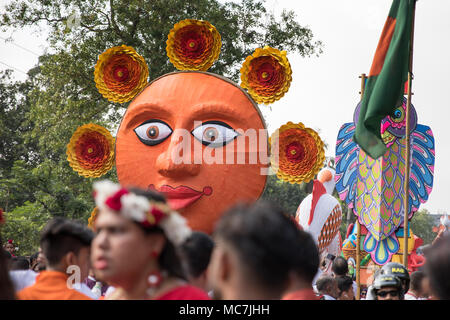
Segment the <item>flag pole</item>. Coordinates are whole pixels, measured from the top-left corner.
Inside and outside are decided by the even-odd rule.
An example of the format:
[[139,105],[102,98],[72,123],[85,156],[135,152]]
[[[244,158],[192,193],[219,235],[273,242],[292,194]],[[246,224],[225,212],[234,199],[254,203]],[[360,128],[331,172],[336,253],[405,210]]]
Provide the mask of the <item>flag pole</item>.
[[[357,289],[356,300],[360,300],[361,287],[360,282],[360,245],[361,229],[358,217],[356,220],[357,233],[356,248],[356,277]],[[366,77],[367,79],[366,74],[362,73],[359,77],[361,80],[361,89],[360,93],[361,101],[362,101],[364,93],[365,87]]]
[[411,37],[409,58],[408,81],[407,97],[406,114],[406,135],[405,174],[404,189],[405,193],[404,200],[404,240],[403,259],[403,263],[406,268],[408,267],[408,250],[409,228],[408,218],[409,214],[409,191],[410,169],[410,113],[412,90],[412,82],[413,58],[414,36],[415,16],[416,4],[416,0],[414,0],[412,15]]

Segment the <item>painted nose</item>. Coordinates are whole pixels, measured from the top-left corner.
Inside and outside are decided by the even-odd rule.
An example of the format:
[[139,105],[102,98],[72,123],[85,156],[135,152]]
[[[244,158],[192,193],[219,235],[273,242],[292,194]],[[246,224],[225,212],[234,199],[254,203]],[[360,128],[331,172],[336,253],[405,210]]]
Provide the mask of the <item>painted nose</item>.
[[201,164],[194,164],[194,157],[191,153],[191,138],[189,137],[178,135],[172,135],[168,149],[159,155],[156,161],[156,165],[158,173],[166,177],[174,179],[178,179],[195,176],[199,174],[201,168]]

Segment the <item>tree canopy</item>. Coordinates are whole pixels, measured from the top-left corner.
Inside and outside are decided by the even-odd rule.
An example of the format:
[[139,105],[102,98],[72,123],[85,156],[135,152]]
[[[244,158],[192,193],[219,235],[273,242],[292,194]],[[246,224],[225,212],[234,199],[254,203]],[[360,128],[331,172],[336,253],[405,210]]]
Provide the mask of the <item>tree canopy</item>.
[[[222,37],[222,50],[219,58],[209,71],[238,81],[240,64],[257,48],[266,45],[305,57],[321,54],[322,43],[313,39],[313,33],[309,28],[301,25],[293,11],[283,10],[279,17],[267,11],[262,0],[245,0],[229,2],[212,0],[61,0],[57,1],[41,0],[11,1],[0,16],[0,30],[16,30],[26,26],[49,29],[47,53],[40,56],[38,64],[28,72],[28,78],[23,82],[12,83],[8,71],[0,76],[0,165],[0,207],[7,211],[7,218],[11,223],[11,227],[4,228],[5,237],[16,238],[26,234],[36,234],[49,218],[56,216],[64,216],[86,222],[94,206],[91,190],[93,180],[80,177],[71,168],[66,159],[66,146],[77,127],[90,122],[102,125],[114,132],[128,104],[110,103],[98,93],[94,80],[94,68],[99,55],[110,47],[124,44],[134,47],[138,53],[144,57],[149,67],[150,80],[174,70],[165,52],[167,36],[175,23],[186,18],[207,20],[216,27]],[[30,244],[20,245],[22,254],[29,254],[36,250],[38,237],[27,237]],[[117,181],[116,172],[112,170],[102,177]],[[291,200],[298,205],[301,200],[299,196]],[[12,227],[12,221],[16,221],[16,227]],[[277,198],[273,193],[268,197]]]
[[415,213],[413,217],[410,221],[410,226],[413,231],[413,233],[419,237],[424,241],[424,245],[429,244],[435,239],[436,235],[432,230],[435,224],[434,219],[430,213],[427,209],[421,209]]

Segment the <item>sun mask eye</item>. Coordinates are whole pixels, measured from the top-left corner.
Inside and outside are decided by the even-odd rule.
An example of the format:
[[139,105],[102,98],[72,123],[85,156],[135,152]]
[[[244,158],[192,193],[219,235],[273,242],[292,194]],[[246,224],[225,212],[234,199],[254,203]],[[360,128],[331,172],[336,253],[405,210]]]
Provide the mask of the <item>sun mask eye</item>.
[[204,123],[196,128],[191,132],[193,136],[203,144],[207,146],[215,148],[223,146],[234,139],[239,135],[232,127],[223,122],[217,121],[209,121]]
[[164,122],[160,120],[152,119],[154,120],[149,120],[143,123],[139,126],[134,129],[137,136],[141,142],[149,146],[153,146],[158,144],[162,142],[170,136],[173,130]]
[[405,109],[404,111],[403,107],[398,107],[394,112],[393,116],[390,117],[393,122],[399,123],[403,121],[405,117]]

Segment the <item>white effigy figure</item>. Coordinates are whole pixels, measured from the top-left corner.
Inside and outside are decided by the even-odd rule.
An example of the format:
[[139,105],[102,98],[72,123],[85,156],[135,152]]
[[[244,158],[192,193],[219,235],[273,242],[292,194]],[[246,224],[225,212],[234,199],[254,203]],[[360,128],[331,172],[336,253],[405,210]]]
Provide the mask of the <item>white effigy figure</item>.
[[[336,256],[340,255],[342,246],[341,236],[339,230],[342,220],[342,210],[339,201],[331,195],[335,187],[335,181],[334,179],[335,171],[327,166],[318,173],[318,179],[313,181],[313,190],[300,204],[296,213],[296,219],[303,229],[311,234],[317,245],[319,250],[319,254],[322,259],[329,254]],[[329,269],[331,264],[326,267]]]

